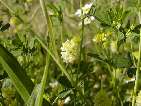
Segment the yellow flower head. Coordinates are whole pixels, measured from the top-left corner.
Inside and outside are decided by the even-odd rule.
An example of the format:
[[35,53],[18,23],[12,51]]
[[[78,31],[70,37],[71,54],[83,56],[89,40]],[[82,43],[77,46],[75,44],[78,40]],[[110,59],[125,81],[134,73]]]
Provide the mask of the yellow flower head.
[[12,25],[16,25],[20,22],[19,21],[17,17],[11,17],[10,20],[10,24]]
[[108,39],[107,38],[112,34],[108,32],[106,33],[99,33],[93,38],[93,42],[100,43],[100,42],[104,42]]

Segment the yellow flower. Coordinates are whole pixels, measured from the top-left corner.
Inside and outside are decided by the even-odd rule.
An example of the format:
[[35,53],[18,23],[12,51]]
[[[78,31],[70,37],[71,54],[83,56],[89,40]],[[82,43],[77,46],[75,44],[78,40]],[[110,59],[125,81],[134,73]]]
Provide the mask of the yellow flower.
[[112,34],[108,32],[106,33],[99,33],[93,38],[93,42],[100,43],[100,42],[104,42],[108,39],[107,38]]
[[99,34],[101,33],[97,34],[93,40],[93,41],[98,43],[99,42],[105,41],[106,39],[105,34],[103,33]]
[[11,17],[10,20],[10,24],[12,25],[16,25],[20,22],[19,21],[17,17]]

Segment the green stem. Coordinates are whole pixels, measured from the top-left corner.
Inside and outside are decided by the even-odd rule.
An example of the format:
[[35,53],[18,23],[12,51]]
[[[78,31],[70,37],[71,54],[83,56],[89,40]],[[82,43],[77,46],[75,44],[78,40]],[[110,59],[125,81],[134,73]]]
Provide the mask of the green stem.
[[35,102],[35,106],[42,106],[43,96],[46,83],[49,70],[50,57],[49,53],[46,57],[46,65],[44,71],[43,77],[42,78],[40,91],[39,91]]
[[[82,14],[81,18],[82,25],[81,30],[80,41],[81,39],[80,45],[80,49],[79,58],[79,62],[77,72],[76,83],[75,83],[77,87],[78,80],[79,78],[78,77],[81,65],[81,58],[83,50],[83,46],[82,48],[83,44],[84,34],[84,18],[82,17],[84,17]],[[80,0],[81,15],[82,13],[83,15],[82,5],[83,7],[83,2],[82,1],[84,0]],[[83,94],[81,94],[82,98],[83,96]],[[81,91],[78,92],[81,93]],[[83,55],[83,57],[84,57],[84,56]],[[76,96],[76,95],[75,94],[75,96]],[[84,99],[85,98],[83,98],[83,99]],[[84,100],[83,101],[84,103]]]
[[74,11],[74,0],[71,0],[71,13],[75,12]]
[[64,40],[63,33],[64,26],[63,25],[63,20],[61,23],[61,44],[62,44]]
[[3,0],[0,0],[0,1],[11,13],[15,14],[14,10],[9,7]]
[[[82,53],[83,49],[82,51],[83,47],[81,46],[83,46],[83,42],[84,32],[84,22],[83,15],[81,17],[82,22],[81,20],[82,24],[81,30],[80,41],[81,39],[80,45],[80,49],[79,58],[79,62],[77,72],[77,74],[76,85],[78,81],[78,72],[80,71],[81,59]],[[82,6],[83,5],[82,0],[80,0],[80,1],[81,14],[83,14]]]
[[45,17],[47,26],[47,33],[49,36],[51,40],[50,43],[51,45],[49,46],[53,46],[51,48],[53,52],[54,50],[54,55],[57,56],[55,57],[59,59],[59,56],[57,51],[57,47],[55,42],[56,40],[54,34],[53,27],[52,26],[52,22],[50,16],[48,15],[48,11],[46,7],[45,6],[45,1],[43,0],[38,0],[40,1],[40,5],[42,9],[44,17]]
[[44,0],[39,0],[41,8],[42,8],[43,14],[46,19],[46,23],[48,26],[48,16],[47,9],[46,9]]
[[34,10],[33,15],[32,13],[30,20],[29,18],[29,22],[32,22],[34,18],[37,14],[39,10],[39,7],[38,7]]
[[[46,83],[48,72],[49,70],[50,56],[48,52],[46,58],[46,63],[43,76],[41,81],[41,85],[40,90],[37,95],[36,101],[35,102],[35,106],[42,106],[43,96]],[[40,5],[42,9],[44,17],[45,17],[47,28],[48,28],[48,16],[47,9],[46,9],[44,0],[38,0],[40,1]],[[49,30],[46,31],[48,32]]]
[[[139,77],[140,65],[141,49],[141,28],[140,31],[140,36],[139,49],[139,54],[137,66],[136,75],[135,85],[134,88],[132,102],[132,106],[135,106],[135,102],[138,88]],[[139,15],[141,15],[139,10],[138,15],[140,24],[141,22],[141,16]]]

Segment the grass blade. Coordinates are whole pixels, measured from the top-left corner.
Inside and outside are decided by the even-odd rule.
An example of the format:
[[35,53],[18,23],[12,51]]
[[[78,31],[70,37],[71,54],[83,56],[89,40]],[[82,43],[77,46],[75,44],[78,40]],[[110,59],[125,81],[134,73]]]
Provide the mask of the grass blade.
[[4,69],[7,73],[11,80],[12,80],[13,84],[21,96],[25,102],[28,100],[33,89],[34,85],[33,83],[27,75],[25,71],[22,68],[14,56],[10,53],[1,45],[0,46],[0,62],[2,65]]

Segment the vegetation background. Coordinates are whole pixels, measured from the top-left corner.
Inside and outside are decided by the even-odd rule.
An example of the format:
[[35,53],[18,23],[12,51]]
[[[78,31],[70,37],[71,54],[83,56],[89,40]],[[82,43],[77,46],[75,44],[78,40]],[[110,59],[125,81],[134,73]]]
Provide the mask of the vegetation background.
[[141,91],[140,93],[141,85],[140,58],[141,46],[141,13],[140,15],[141,7],[141,0],[0,0],[0,106],[76,106],[141,106]]

